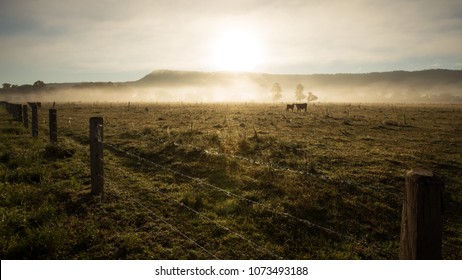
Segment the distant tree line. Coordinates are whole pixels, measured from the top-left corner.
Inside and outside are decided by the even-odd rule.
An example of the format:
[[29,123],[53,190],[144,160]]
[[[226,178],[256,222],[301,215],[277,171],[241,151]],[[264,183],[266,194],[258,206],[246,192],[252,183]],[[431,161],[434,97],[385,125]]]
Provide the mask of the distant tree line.
[[16,85],[8,83],[4,83],[2,84],[2,88],[0,89],[0,93],[27,93],[34,92],[43,91],[46,89],[46,85],[43,81],[39,80],[30,85],[31,84],[17,85]]
[[[3,83],[0,89],[0,93],[22,93],[47,92],[57,90],[57,88],[53,86],[45,84],[43,81],[39,80],[30,85],[31,84],[17,85],[7,83]],[[120,84],[109,82],[82,82],[67,86],[67,88],[80,89],[109,89],[124,88],[125,86]]]

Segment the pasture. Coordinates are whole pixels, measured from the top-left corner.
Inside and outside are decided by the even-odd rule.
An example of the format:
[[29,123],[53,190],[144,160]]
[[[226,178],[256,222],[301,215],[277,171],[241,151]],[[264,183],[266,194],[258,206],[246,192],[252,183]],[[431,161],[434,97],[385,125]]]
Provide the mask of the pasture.
[[[57,103],[58,123],[58,145],[48,144],[47,126],[48,110],[53,105],[45,103],[41,107],[39,139],[32,139],[30,132],[0,108],[0,172],[2,224],[1,259],[52,259],[245,259],[397,259],[399,254],[400,227],[403,198],[404,176],[412,167],[427,167],[445,182],[443,225],[443,259],[462,259],[462,105],[334,104],[309,105],[307,112],[287,111],[285,104],[80,103]],[[104,117],[104,165],[105,190],[103,196],[90,196],[88,123],[91,116]]]

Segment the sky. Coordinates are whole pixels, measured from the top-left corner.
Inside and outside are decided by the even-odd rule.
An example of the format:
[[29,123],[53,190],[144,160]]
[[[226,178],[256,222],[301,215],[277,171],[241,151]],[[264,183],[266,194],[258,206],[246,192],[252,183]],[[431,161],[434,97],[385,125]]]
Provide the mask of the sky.
[[31,84],[35,81],[54,82],[105,81],[120,82],[137,80],[156,69],[203,71],[239,70],[281,74],[343,73],[360,73],[405,70],[409,71],[438,68],[462,70],[462,1],[458,0],[327,0],[323,1],[299,0],[129,0],[0,0],[0,83]]

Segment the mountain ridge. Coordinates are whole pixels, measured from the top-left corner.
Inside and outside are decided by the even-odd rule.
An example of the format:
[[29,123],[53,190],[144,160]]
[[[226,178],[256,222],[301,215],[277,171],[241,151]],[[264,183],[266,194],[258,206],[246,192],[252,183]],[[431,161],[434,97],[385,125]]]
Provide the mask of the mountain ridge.
[[162,86],[171,85],[175,86],[189,84],[198,84],[201,82],[214,82],[216,83],[244,77],[248,79],[259,80],[263,78],[277,82],[278,79],[285,80],[312,80],[316,79],[320,82],[340,84],[349,84],[354,83],[358,84],[384,82],[401,82],[407,80],[416,80],[421,79],[421,82],[430,83],[440,83],[445,82],[453,84],[462,84],[462,70],[440,69],[429,69],[413,71],[398,70],[379,72],[355,73],[323,73],[301,74],[268,73],[260,72],[243,72],[221,71],[202,71],[186,70],[156,69],[137,80],[121,82],[68,82],[50,83],[47,85],[76,86],[88,85],[101,86],[105,86],[109,84],[117,85],[138,86]]

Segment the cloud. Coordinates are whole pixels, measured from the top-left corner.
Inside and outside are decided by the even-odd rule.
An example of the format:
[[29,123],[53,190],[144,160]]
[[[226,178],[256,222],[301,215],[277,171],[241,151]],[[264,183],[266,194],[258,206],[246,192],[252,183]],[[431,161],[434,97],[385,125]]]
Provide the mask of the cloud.
[[402,69],[409,65],[413,67],[429,67],[438,63],[444,68],[461,67],[462,55],[462,2],[457,0],[422,1],[367,1],[363,0],[341,1],[251,0],[223,1],[201,0],[197,1],[137,0],[125,2],[107,0],[97,1],[84,0],[74,1],[44,0],[33,0],[18,1],[9,0],[0,2],[0,60],[4,62],[0,68],[0,75],[9,79],[15,78],[8,73],[20,73],[23,66],[30,68],[26,71],[49,75],[48,80],[68,79],[73,75],[91,80],[99,80],[97,73],[112,73],[116,72],[137,73],[148,72],[154,69],[167,68],[194,70],[211,70],[210,55],[212,42],[223,30],[237,26],[250,30],[265,48],[267,60],[257,70],[262,72],[295,73],[356,71],[356,69]]
[[299,9],[268,11],[273,19],[272,26],[276,26],[276,37],[271,39],[275,51],[274,62],[283,65],[289,61],[293,63],[303,61],[307,64],[329,64],[333,62],[358,63],[385,63],[394,62],[398,65],[401,60],[410,58],[448,56],[456,56],[461,54],[460,46],[462,42],[462,18],[452,11],[462,11],[462,5],[455,1],[436,2],[424,1],[343,1],[339,3],[326,1],[316,6],[307,5]]

